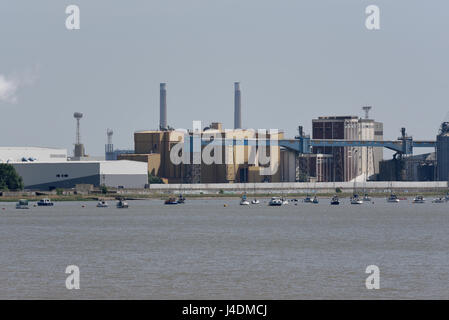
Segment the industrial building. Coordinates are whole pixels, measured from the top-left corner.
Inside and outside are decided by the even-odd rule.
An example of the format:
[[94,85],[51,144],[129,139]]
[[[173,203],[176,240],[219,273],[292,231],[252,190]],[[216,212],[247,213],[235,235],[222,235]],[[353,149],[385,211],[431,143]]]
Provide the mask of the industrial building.
[[442,181],[449,181],[449,122],[442,122],[436,141],[436,147],[437,169],[437,180]]
[[436,152],[407,156],[400,158],[395,157],[389,160],[384,160],[380,162],[380,172],[378,178],[379,181],[436,181],[436,169],[437,165],[436,156]]
[[[190,163],[174,164],[170,158],[170,153],[175,145],[185,142],[186,137],[206,136],[210,139],[233,140],[251,140],[258,139],[262,135],[267,139],[283,139],[283,132],[272,133],[272,131],[258,132],[242,129],[241,116],[241,96],[240,85],[237,81],[234,85],[234,130],[225,130],[220,122],[214,122],[210,126],[186,132],[171,129],[167,122],[167,88],[165,83],[160,84],[160,130],[151,130],[134,132],[134,154],[119,154],[117,159],[147,162],[149,174],[162,178],[165,183],[219,183],[254,182],[279,182],[281,178],[280,171],[277,167],[274,174],[261,174],[262,166],[256,161],[250,161],[250,157],[258,157],[258,153],[264,150],[267,156],[272,156],[279,166],[280,152],[280,146],[270,146],[266,150],[257,146],[251,147],[247,145],[227,145],[215,146],[211,153],[221,156],[219,162],[208,164],[201,161],[201,154],[207,147],[202,145],[199,152],[190,154],[191,159]],[[232,154],[232,163],[225,163],[226,156]],[[199,162],[192,160],[200,158]]]
[[67,161],[67,149],[52,148],[36,147],[0,147],[0,163],[27,162],[56,162]]
[[[379,163],[383,158],[383,152],[382,148],[351,146],[331,147],[312,147],[312,153],[319,155],[326,154],[332,157],[321,158],[322,156],[316,157],[317,162],[310,164],[310,175],[316,177],[318,182],[345,181],[351,181],[355,179],[362,180],[374,179],[375,175],[379,173]],[[312,139],[352,140],[365,141],[383,141],[383,124],[368,118],[368,113],[366,113],[366,118],[362,119],[356,116],[330,116],[320,117],[312,120]]]
[[91,184],[96,187],[103,185],[110,187],[121,188],[144,188],[148,181],[147,167],[144,163],[122,160],[124,161],[72,161],[50,162],[22,162],[12,163],[16,171],[22,177],[25,189],[46,190],[51,190],[57,188],[74,188],[76,184]]

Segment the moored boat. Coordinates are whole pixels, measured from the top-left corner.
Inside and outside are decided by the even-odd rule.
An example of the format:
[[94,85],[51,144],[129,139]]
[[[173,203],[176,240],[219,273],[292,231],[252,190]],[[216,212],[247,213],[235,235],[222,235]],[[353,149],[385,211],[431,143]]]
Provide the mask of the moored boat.
[[123,199],[120,199],[117,204],[116,207],[120,209],[124,208],[128,208],[129,206],[127,202]]
[[38,207],[39,206],[53,206],[54,204],[51,200],[47,198],[44,198],[40,200],[37,202]]
[[29,207],[28,200],[24,199],[20,199],[18,203],[16,205],[16,209],[29,209]]
[[247,199],[246,195],[242,195],[241,202],[240,200],[240,205],[249,205],[250,203]]
[[271,206],[281,206],[283,203],[284,202],[280,199],[282,198],[276,197],[272,197],[268,205]]
[[100,207],[103,208],[108,207],[108,203],[104,200],[99,200],[96,206],[96,207]]
[[351,204],[363,204],[362,198],[361,200],[358,194],[354,194],[351,198],[350,201]]
[[312,200],[310,196],[308,195],[304,198],[303,202],[304,200],[304,203],[312,203]]
[[391,195],[387,198],[387,202],[392,203],[398,203],[400,201],[398,197],[394,194],[389,194]]
[[330,204],[333,205],[339,205],[340,202],[338,196],[337,197],[336,195],[332,197]]
[[258,204],[261,202],[257,199],[253,199],[251,202],[251,204]]
[[319,201],[317,197],[315,195],[312,201],[312,203],[317,204],[319,203]]
[[182,194],[180,194],[178,200],[177,200],[179,204],[185,203],[186,199],[185,198]]
[[416,196],[413,200],[412,202],[415,203],[425,203],[425,200],[423,196]]
[[440,197],[438,198],[437,198],[433,200],[432,199],[432,203],[445,203],[446,201],[444,198]]
[[178,202],[175,198],[171,197],[173,198],[170,198],[166,200],[165,200],[164,204],[169,205],[174,205],[178,204]]

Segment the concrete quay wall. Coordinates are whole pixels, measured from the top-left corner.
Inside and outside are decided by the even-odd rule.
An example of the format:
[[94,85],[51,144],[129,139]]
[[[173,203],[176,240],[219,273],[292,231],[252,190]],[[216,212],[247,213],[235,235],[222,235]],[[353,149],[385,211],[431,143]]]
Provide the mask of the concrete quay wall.
[[264,194],[293,193],[310,193],[314,192],[321,193],[335,193],[336,188],[340,188],[343,192],[354,192],[354,186],[356,191],[361,192],[364,190],[369,193],[411,192],[445,192],[448,188],[448,182],[444,181],[418,182],[404,182],[375,182],[357,183],[355,186],[353,182],[334,182],[304,183],[300,182],[294,183],[246,183],[224,184],[151,184],[148,189],[142,190],[124,190],[123,193],[163,193],[171,194],[169,193],[198,194],[232,194],[245,192],[249,194],[254,193]]

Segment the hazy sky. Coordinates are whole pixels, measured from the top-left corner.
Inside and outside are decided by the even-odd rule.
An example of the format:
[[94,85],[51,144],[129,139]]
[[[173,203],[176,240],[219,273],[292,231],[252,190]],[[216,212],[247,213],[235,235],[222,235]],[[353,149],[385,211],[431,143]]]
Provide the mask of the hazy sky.
[[[191,128],[191,120],[202,120],[204,125],[219,120],[228,128],[233,127],[233,81],[241,81],[244,128],[280,128],[293,137],[299,124],[310,134],[311,119],[323,115],[362,115],[361,106],[373,105],[372,117],[384,123],[384,139],[396,139],[402,125],[417,139],[433,139],[441,122],[449,110],[449,0],[375,0],[270,0],[144,0],[140,1],[82,0],[43,0],[38,1],[2,0],[0,6],[0,146],[43,146],[68,148],[71,155],[75,138],[75,122],[72,116],[75,111],[83,112],[82,139],[89,155],[103,155],[107,127],[114,130],[114,147],[133,148],[133,131],[158,128],[159,118],[159,82],[167,82],[168,98],[168,124],[176,128]],[[78,5],[81,12],[81,30],[68,31],[65,26],[65,7],[70,4]],[[365,9],[370,3],[380,7],[380,31],[370,31],[365,28]]]

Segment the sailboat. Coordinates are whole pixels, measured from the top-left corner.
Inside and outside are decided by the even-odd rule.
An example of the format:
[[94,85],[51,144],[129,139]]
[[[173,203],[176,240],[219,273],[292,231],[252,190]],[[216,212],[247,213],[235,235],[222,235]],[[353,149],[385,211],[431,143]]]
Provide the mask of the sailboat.
[[357,175],[357,171],[354,179],[353,194],[353,195],[350,199],[350,203],[353,204],[363,204],[363,202],[360,198],[357,192],[356,185]]
[[[261,202],[256,198],[254,198],[251,202],[251,204],[258,204]],[[253,193],[255,196],[256,192],[256,186],[254,182],[254,189]]]
[[240,205],[249,205],[250,203],[247,199],[246,194],[243,194],[241,198]]
[[350,201],[351,204],[363,204],[362,198],[361,200],[358,194],[354,194],[351,198]]

